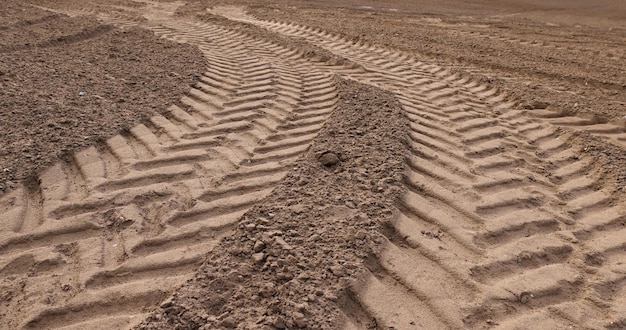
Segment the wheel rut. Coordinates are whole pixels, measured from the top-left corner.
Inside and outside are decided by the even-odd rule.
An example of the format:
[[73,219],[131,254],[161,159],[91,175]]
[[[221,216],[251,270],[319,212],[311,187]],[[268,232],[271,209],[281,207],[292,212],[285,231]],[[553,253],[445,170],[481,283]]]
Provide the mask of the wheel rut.
[[[371,275],[353,288],[353,300],[380,328],[413,329],[418,323],[427,328],[504,328],[537,326],[557,328],[579,325],[592,328],[621,325],[624,277],[618,269],[623,259],[622,230],[614,227],[626,217],[626,203],[612,196],[604,182],[594,171],[594,160],[586,156],[573,143],[574,133],[581,130],[597,135],[623,148],[624,131],[621,127],[595,120],[569,116],[548,111],[520,109],[516,100],[482,82],[416,58],[409,54],[351,40],[313,28],[290,23],[259,20],[236,8],[213,8],[212,13],[267,29],[272,32],[306,41],[355,63],[359,67],[334,69],[338,75],[393,92],[401,102],[411,126],[405,183],[407,190],[397,204],[397,214],[386,231],[387,247],[368,265]],[[350,320],[347,324],[364,324],[365,320]]]
[[[294,50],[214,24],[176,20],[160,11],[146,14],[148,22],[119,15],[99,15],[104,20],[123,27],[141,25],[166,38],[199,46],[210,65],[199,81],[166,115],[158,115],[98,145],[75,153],[70,161],[57,163],[31,182],[0,199],[3,220],[0,234],[0,271],[3,286],[15,294],[9,306],[25,310],[23,319],[0,320],[0,327],[16,328],[103,327],[127,328],[139,323],[149,311],[188,279],[203,259],[248,209],[270,194],[289,169],[291,163],[306,150],[337,102],[335,75],[394,92],[410,125],[409,154],[406,158],[405,192],[397,202],[396,213],[384,232],[383,252],[365,261],[369,273],[351,287],[348,325],[373,323],[378,328],[504,328],[618,327],[624,323],[625,289],[624,260],[626,204],[613,196],[595,171],[595,162],[573,145],[574,131],[588,131],[624,148],[626,136],[622,128],[607,123],[540,110],[520,109],[516,100],[485,83],[402,52],[354,41],[307,26],[255,19],[236,8],[216,8],[213,13],[311,43],[353,63],[342,65],[310,59]],[[15,274],[32,275],[21,289]],[[42,288],[55,288],[53,293],[42,292]]]
[[[171,21],[163,21],[154,30],[157,34],[194,43],[204,51],[209,67],[195,86],[163,115],[158,115],[97,145],[77,152],[67,161],[53,165],[36,179],[1,199],[2,221],[0,269],[3,287],[13,295],[8,307],[22,309],[21,319],[1,319],[0,327],[33,329],[69,327],[80,328],[129,328],[141,321],[144,316],[193,275],[205,255],[235,226],[241,215],[271,192],[308,145],[333,109],[337,100],[336,80],[332,74],[318,69],[298,53],[212,25]],[[141,20],[128,20],[115,15],[106,20],[126,26],[136,26]],[[19,290],[20,278],[29,278]]]

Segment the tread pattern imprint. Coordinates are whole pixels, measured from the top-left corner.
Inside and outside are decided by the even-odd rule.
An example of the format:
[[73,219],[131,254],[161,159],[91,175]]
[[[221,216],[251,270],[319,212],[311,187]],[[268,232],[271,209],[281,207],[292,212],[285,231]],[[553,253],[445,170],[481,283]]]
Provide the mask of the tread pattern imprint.
[[304,152],[333,109],[337,100],[336,79],[330,74],[319,70],[295,51],[206,24],[183,24],[165,21],[152,27],[155,33],[171,38],[197,44],[207,57],[208,69],[193,88],[163,115],[157,115],[125,132],[110,138],[103,143],[75,153],[70,161],[56,163],[30,184],[0,198],[0,329],[116,329],[129,328],[140,322],[146,314],[192,276],[204,257],[222,237],[234,228],[240,216],[270,192],[281,180],[297,157]]
[[367,264],[372,275],[352,288],[355,307],[346,308],[347,329],[360,329],[375,324],[378,329],[436,329],[487,328],[510,329],[625,328],[626,321],[626,203],[613,195],[594,172],[594,161],[572,144],[572,130],[586,130],[622,147],[626,145],[626,136],[620,127],[590,122],[574,117],[562,117],[546,112],[517,109],[517,102],[503,93],[469,77],[417,59],[409,54],[354,41],[313,28],[290,23],[260,20],[244,13],[241,8],[213,8],[212,13],[259,26],[276,33],[304,40],[356,63],[360,68],[332,68],[339,75],[391,91],[399,98],[411,126],[405,183],[407,191],[397,203],[397,215],[385,231],[386,249]]
[[[143,13],[148,22],[117,14],[98,17],[121,27],[144,25],[163,37],[199,45],[210,65],[196,86],[164,115],[159,115],[98,145],[76,153],[71,160],[51,166],[32,183],[0,198],[0,313],[11,310],[14,317],[0,316],[0,328],[55,329],[130,328],[188,278],[212,247],[233,228],[239,216],[272,190],[319,130],[337,102],[335,74],[396,93],[411,124],[411,154],[407,156],[406,194],[397,202],[398,214],[386,232],[386,251],[367,263],[372,275],[352,289],[355,309],[346,310],[346,328],[364,328],[373,318],[380,329],[451,328],[511,328],[620,327],[626,324],[625,214],[624,202],[613,197],[592,173],[593,160],[580,155],[560,126],[591,131],[623,146],[626,138],[616,127],[541,112],[516,109],[516,100],[477,81],[401,52],[350,41],[320,30],[292,24],[257,20],[234,8],[217,8],[215,13],[309,42],[356,63],[350,66],[312,61],[294,50],[208,23],[181,22],[153,10]],[[171,14],[176,4],[148,2]]]

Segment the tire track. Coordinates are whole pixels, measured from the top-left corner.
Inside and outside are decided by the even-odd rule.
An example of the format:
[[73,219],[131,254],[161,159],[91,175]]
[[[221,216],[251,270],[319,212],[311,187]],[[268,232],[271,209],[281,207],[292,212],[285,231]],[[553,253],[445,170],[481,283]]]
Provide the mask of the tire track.
[[[407,87],[417,83],[434,92],[438,89],[440,92],[432,96],[434,101],[442,101],[462,89],[467,93],[474,94],[478,99],[468,103],[464,101],[465,105],[489,105],[496,111],[508,110],[518,102],[509,98],[506,94],[501,92],[485,83],[475,80],[468,75],[450,71],[439,66],[425,63],[404,52],[390,50],[377,46],[358,41],[349,40],[344,37],[313,28],[291,23],[259,20],[244,13],[241,8],[221,7],[212,9],[212,13],[234,20],[252,24],[283,35],[304,40],[356,63],[364,69],[355,80],[376,85],[382,88],[394,90],[398,88]],[[563,115],[555,112],[534,110],[528,112],[533,116],[574,131],[585,131],[603,138],[621,147],[626,147],[626,133],[623,127],[608,123],[598,122],[598,120]]]
[[[163,115],[157,115],[121,134],[110,138],[100,145],[76,152],[69,162],[55,164],[33,182],[0,199],[4,227],[0,236],[0,271],[3,285],[15,296],[6,307],[23,310],[22,319],[3,319],[0,327],[33,329],[68,327],[131,327],[191,276],[206,254],[235,226],[239,218],[253,205],[269,194],[282,179],[298,156],[305,150],[334,107],[338,97],[333,75],[319,70],[296,52],[209,24],[187,23],[165,20],[152,28],[156,34],[197,44],[207,57],[209,68],[196,85]],[[20,279],[28,276],[26,287],[18,289]]]
[[484,31],[467,31],[459,29],[455,29],[453,33],[458,34],[464,37],[485,39],[498,41],[508,43],[512,43],[523,46],[539,47],[544,49],[580,53],[585,56],[591,56],[595,57],[600,56],[613,61],[622,61],[624,58],[617,49],[611,49],[604,51],[588,48],[579,44],[572,46],[571,44],[571,40],[563,39],[560,36],[556,35],[551,36],[550,40],[530,40],[516,35],[514,36],[493,35]]
[[622,322],[625,278],[622,274],[624,203],[609,193],[602,180],[593,174],[594,160],[582,154],[571,143],[572,133],[557,126],[589,131],[623,147],[623,131],[610,125],[546,112],[518,110],[515,102],[499,91],[469,77],[416,59],[407,54],[349,40],[320,30],[288,23],[261,21],[246,15],[238,8],[217,8],[212,12],[232,19],[256,25],[287,36],[303,39],[358,64],[357,68],[333,70],[342,76],[395,92],[411,124],[410,143],[412,154],[407,156],[406,193],[398,202],[398,213],[385,232],[387,242],[384,251],[366,264],[371,274],[353,288],[354,301],[362,312],[345,315],[360,315],[366,319],[346,324],[366,324],[368,318],[374,318],[378,327],[408,329],[419,326],[429,328],[535,327],[562,328],[569,326],[618,327]]
[[[185,280],[201,259],[251,205],[268,194],[315,135],[335,102],[333,73],[395,92],[411,124],[411,155],[407,155],[406,194],[397,202],[398,214],[385,230],[386,249],[366,263],[371,275],[353,286],[352,295],[358,318],[375,318],[377,326],[401,329],[536,326],[558,328],[575,325],[615,328],[624,323],[623,229],[625,207],[592,172],[596,165],[571,144],[571,134],[555,128],[555,124],[593,132],[623,146],[623,132],[601,123],[541,112],[515,109],[516,100],[470,77],[418,60],[411,55],[353,41],[315,29],[284,23],[258,21],[231,9],[220,14],[310,42],[356,63],[351,66],[303,60],[297,52],[212,24],[164,20],[148,26],[163,37],[199,45],[212,64],[198,85],[164,116],[155,116],[147,123],[108,140],[105,146],[79,152],[69,164],[56,164],[34,184],[3,197],[0,204],[11,217],[3,231],[10,234],[0,243],[2,276],[31,272],[39,283],[64,288],[56,305],[31,307],[40,314],[32,320],[7,320],[9,326],[25,325],[32,328],[70,326],[77,328],[107,324],[129,327]],[[72,278],[51,277],[72,268]],[[22,298],[13,307],[31,303]],[[38,214],[51,215],[43,222]]]

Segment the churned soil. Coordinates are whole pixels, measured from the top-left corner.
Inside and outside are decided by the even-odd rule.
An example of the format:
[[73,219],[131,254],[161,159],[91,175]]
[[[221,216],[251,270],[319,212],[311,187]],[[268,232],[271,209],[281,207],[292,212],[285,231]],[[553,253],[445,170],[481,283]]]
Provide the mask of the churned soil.
[[193,279],[141,324],[139,329],[196,329],[273,327],[286,328],[339,329],[342,318],[337,308],[350,294],[351,281],[360,275],[362,260],[378,251],[382,236],[379,231],[393,216],[394,202],[401,191],[407,148],[405,144],[408,125],[397,100],[388,92],[354,82],[342,81],[339,88],[340,102],[308,150],[297,162],[279,187],[267,198],[244,215],[237,229],[215,249]]
[[[394,205],[404,189],[405,158],[411,153],[406,143],[409,127],[398,102],[391,93],[351,81],[339,81],[339,104],[309,147],[270,196],[254,205],[239,221],[237,228],[215,247],[191,280],[149,314],[137,329],[291,328],[340,329],[351,309],[355,283],[364,277],[368,259],[376,259],[385,239],[384,235],[396,209]],[[626,125],[626,68],[623,64],[626,47],[625,11],[620,2],[600,0],[591,8],[586,1],[552,1],[482,0],[469,3],[458,0],[409,2],[354,0],[346,2],[283,0],[255,2],[236,0],[192,0],[177,9],[178,17],[213,23],[297,49],[310,57],[346,61],[301,40],[284,37],[249,25],[208,14],[205,8],[219,4],[246,5],[255,17],[315,26],[357,40],[408,51],[451,69],[466,72],[516,98],[526,110],[544,109],[591,118],[596,122]],[[162,113],[192,86],[206,66],[199,49],[156,38],[153,33],[138,29],[121,30],[90,17],[72,17],[5,0],[0,2],[0,194],[62,157],[133,126],[155,113]],[[594,185],[609,182],[616,204],[626,191],[626,154],[622,148],[580,131],[571,141],[574,150],[602,165],[593,167],[600,178]],[[146,3],[131,1],[86,2],[38,0],[37,4],[76,10],[115,11],[131,16],[137,13],[121,11],[120,6],[140,8]],[[420,232],[429,239],[440,239],[439,233]],[[607,230],[623,227],[621,216]],[[360,328],[377,328],[375,321]],[[608,282],[613,290],[622,282]],[[611,206],[606,202],[591,211]]]
[[[219,4],[234,4],[246,6],[249,13],[261,19],[289,22],[315,27],[353,39],[417,54],[450,69],[469,73],[491,86],[496,87],[515,98],[527,109],[547,109],[563,115],[577,115],[598,123],[611,123],[622,127],[626,132],[626,68],[623,64],[626,58],[626,3],[607,0],[598,1],[592,5],[584,1],[519,1],[515,0],[463,2],[458,0],[409,2],[403,1],[390,1],[383,3],[366,0],[355,0],[341,3],[274,0],[270,2],[252,3],[235,0],[221,0]],[[621,148],[610,145],[588,134],[580,133],[577,140],[581,150],[594,153],[603,166],[602,175],[620,193],[626,192],[626,155]],[[205,16],[200,9],[219,5],[205,0],[194,0],[178,10],[190,15]]]
[[9,190],[20,181],[36,173],[62,156],[133,126],[149,116],[164,111],[194,83],[206,64],[198,49],[158,38],[152,33],[141,29],[123,30],[99,23],[94,17],[71,17],[43,10],[21,3],[2,1],[0,5],[0,104],[0,193]]

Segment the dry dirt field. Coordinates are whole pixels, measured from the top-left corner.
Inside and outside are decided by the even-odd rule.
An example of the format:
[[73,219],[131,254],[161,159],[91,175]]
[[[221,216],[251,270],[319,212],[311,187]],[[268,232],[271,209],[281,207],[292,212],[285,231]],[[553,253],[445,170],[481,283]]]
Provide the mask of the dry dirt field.
[[0,329],[616,329],[626,329],[626,2],[618,0],[421,0],[407,1],[197,0],[175,1],[127,0],[0,0]]

